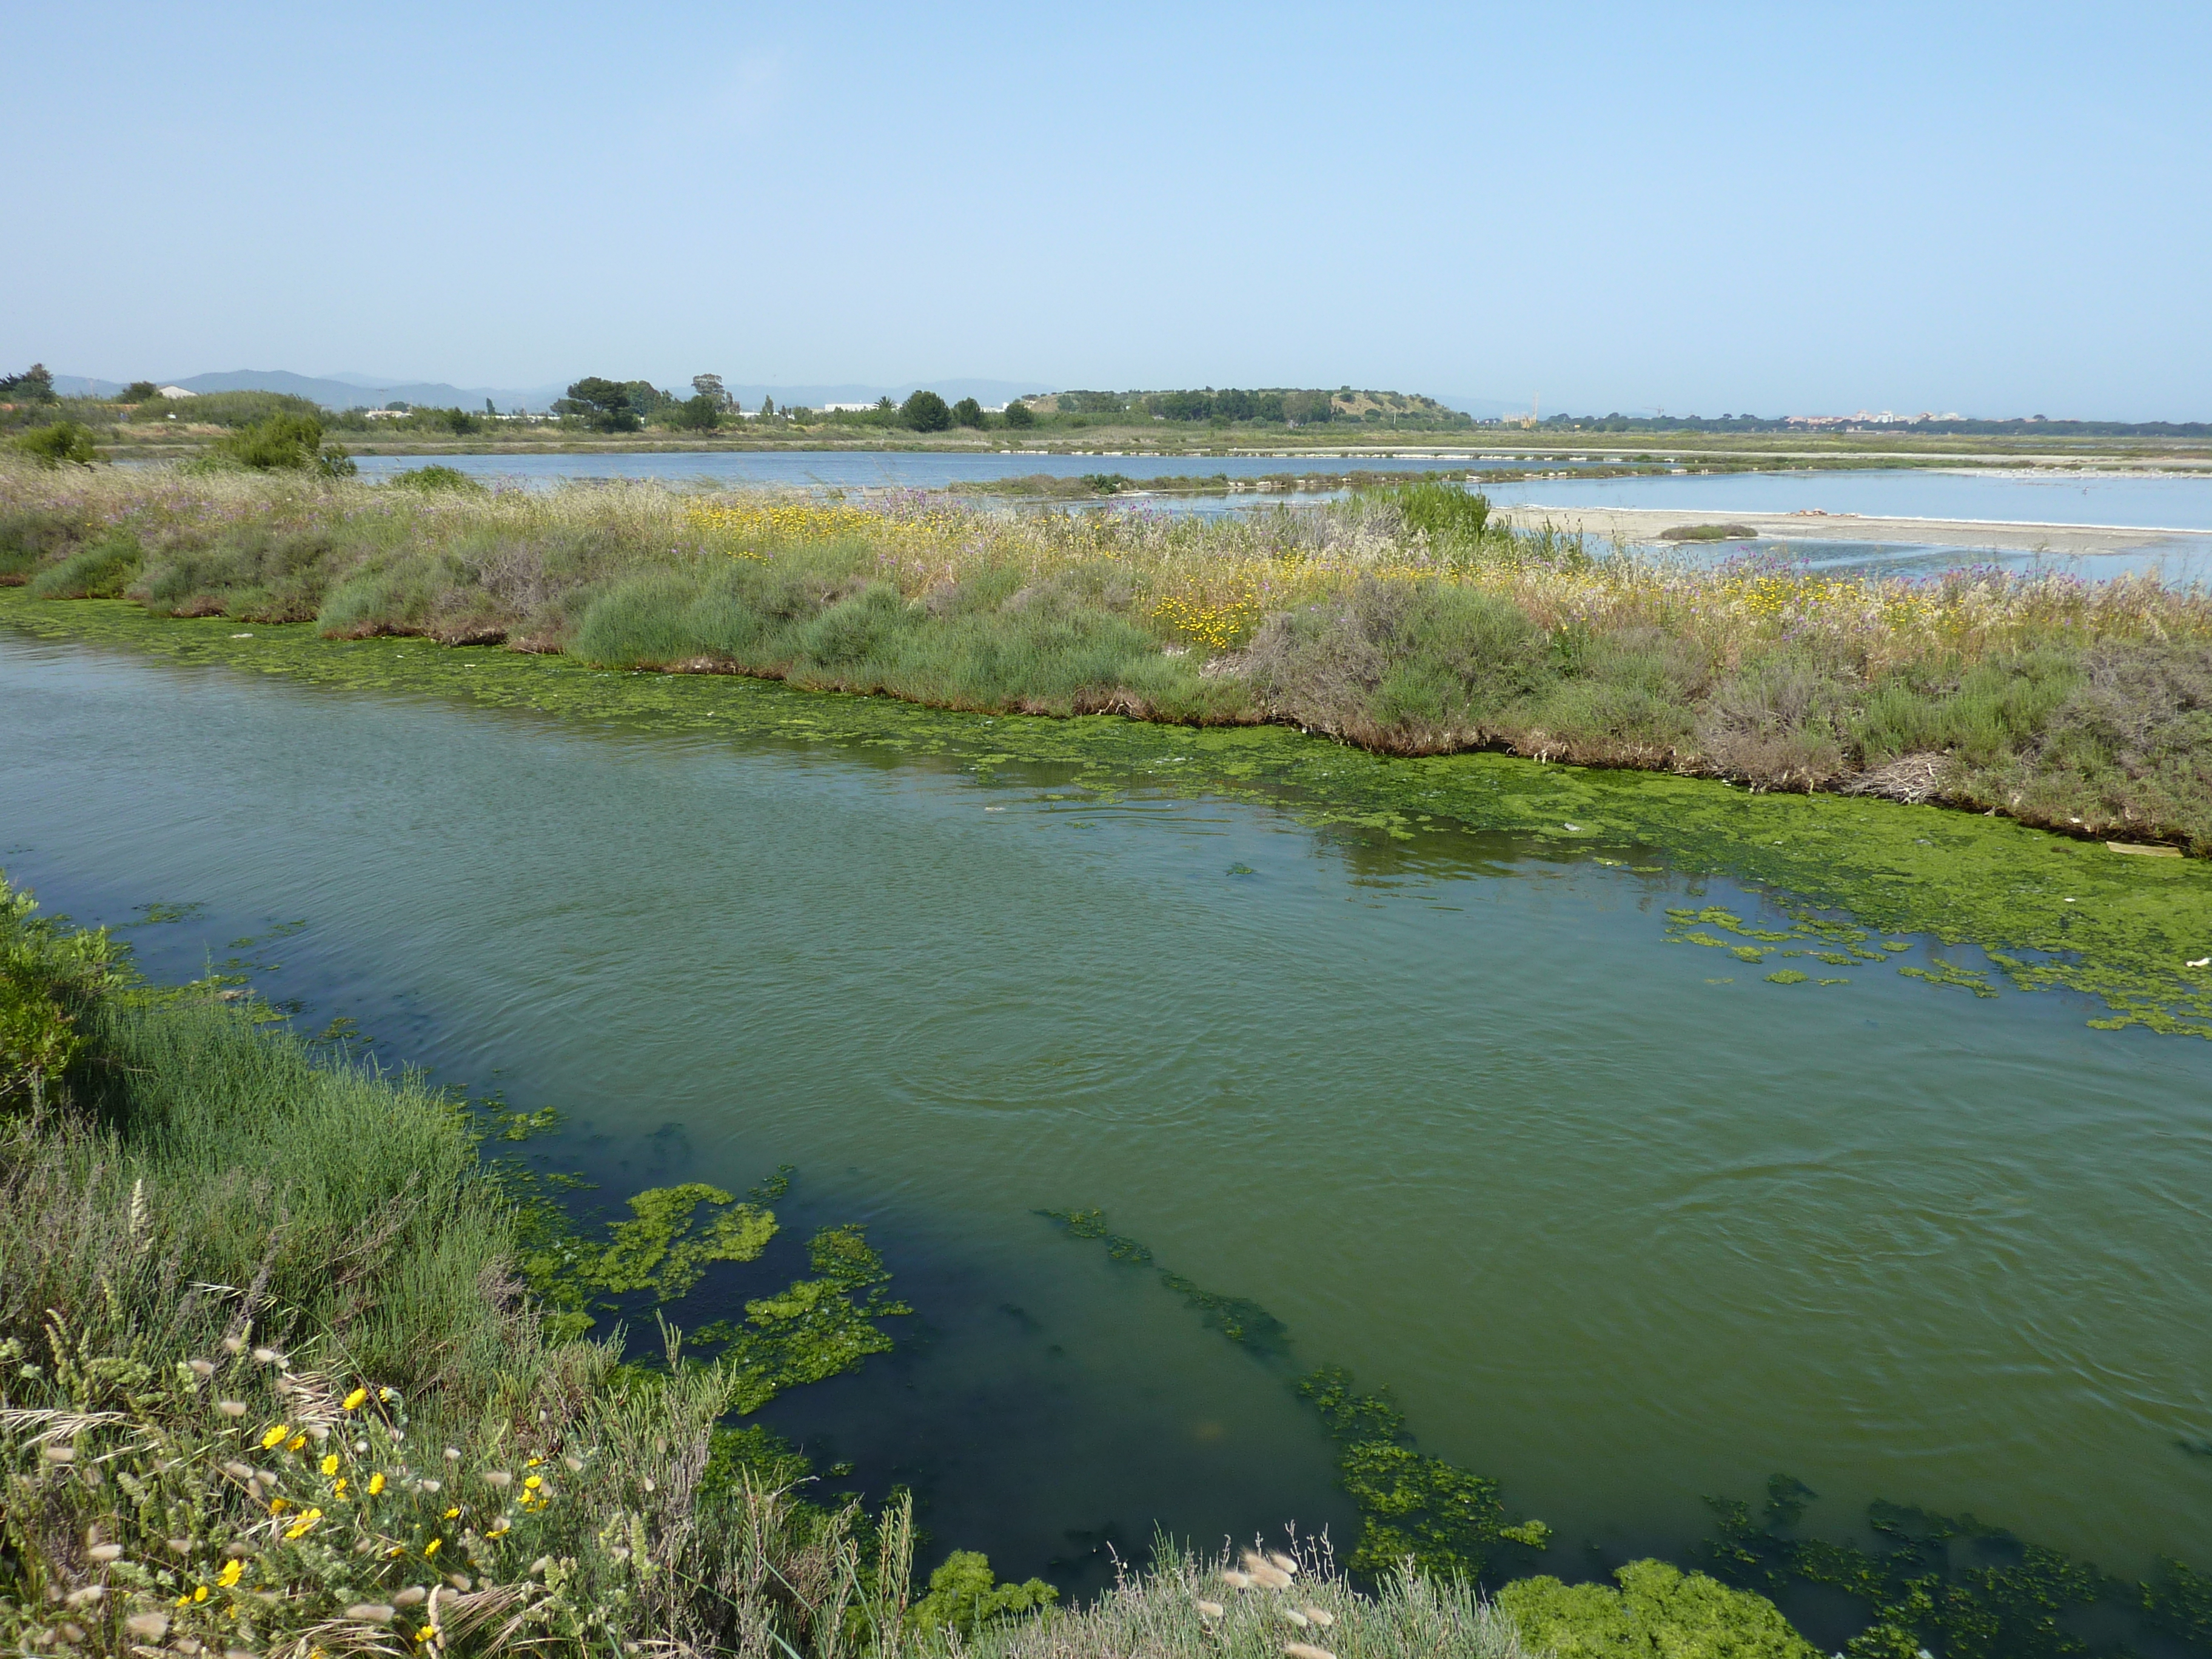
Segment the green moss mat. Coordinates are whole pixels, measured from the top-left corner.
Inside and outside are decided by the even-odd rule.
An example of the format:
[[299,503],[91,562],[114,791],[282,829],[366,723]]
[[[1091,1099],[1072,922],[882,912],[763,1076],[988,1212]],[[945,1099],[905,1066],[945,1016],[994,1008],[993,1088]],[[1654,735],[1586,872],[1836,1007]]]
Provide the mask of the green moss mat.
[[1073,787],[1267,798],[1314,821],[1409,840],[1431,826],[1499,833],[1568,857],[1630,853],[1682,872],[1717,873],[1771,887],[1806,904],[1845,910],[1874,930],[1921,933],[1989,949],[2017,988],[2066,987],[2102,998],[2112,1017],[2091,1023],[2212,1036],[2212,971],[2184,965],[2212,952],[2212,866],[2199,860],[2130,857],[2000,819],[1865,799],[1764,793],[1662,774],[1597,771],[1483,753],[1411,759],[1378,757],[1280,727],[1191,729],[1099,716],[1070,720],[975,715],[738,678],[605,672],[565,659],[489,649],[445,649],[419,639],[325,641],[311,627],[157,617],[125,601],[40,602],[0,589],[0,622],[42,638],[120,647],[362,690],[424,694],[626,726],[845,745],[931,757],[982,774],[1015,766],[1065,767]]

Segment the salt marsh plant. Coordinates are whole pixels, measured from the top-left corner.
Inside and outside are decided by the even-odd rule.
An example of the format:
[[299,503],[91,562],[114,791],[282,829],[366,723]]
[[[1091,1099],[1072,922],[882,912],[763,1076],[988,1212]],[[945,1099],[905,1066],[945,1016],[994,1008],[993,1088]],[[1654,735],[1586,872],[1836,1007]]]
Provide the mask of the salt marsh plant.
[[0,578],[57,598],[122,593],[165,614],[313,623],[333,637],[394,634],[572,654],[605,665],[758,675],[955,708],[1058,714],[1109,711],[1186,723],[1285,722],[1389,754],[1492,748],[1535,757],[1727,777],[1764,788],[1841,789],[1949,802],[2086,835],[2212,846],[2212,599],[2136,576],[2101,583],[1968,568],[1924,580],[1837,578],[1768,558],[1705,568],[1666,557],[1595,557],[1577,539],[1502,522],[1480,497],[1436,480],[1361,491],[1328,507],[1270,506],[1235,519],[981,508],[913,491],[846,500],[598,483],[543,493],[358,483],[286,473],[219,477],[0,467]]

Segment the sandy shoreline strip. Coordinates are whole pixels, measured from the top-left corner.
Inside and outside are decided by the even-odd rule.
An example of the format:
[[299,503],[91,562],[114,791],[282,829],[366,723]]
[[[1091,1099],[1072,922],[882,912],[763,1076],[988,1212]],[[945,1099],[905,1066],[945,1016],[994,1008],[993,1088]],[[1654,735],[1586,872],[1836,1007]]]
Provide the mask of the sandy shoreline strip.
[[1678,509],[1565,507],[1523,503],[1499,509],[1517,528],[1534,529],[1547,524],[1561,532],[1583,534],[1620,544],[1659,544],[1665,530],[1713,524],[1745,527],[1761,539],[1832,543],[1930,545],[2082,555],[2128,553],[2181,543],[2212,551],[2212,530],[1923,518],[1874,517],[1839,514],[1698,512]]

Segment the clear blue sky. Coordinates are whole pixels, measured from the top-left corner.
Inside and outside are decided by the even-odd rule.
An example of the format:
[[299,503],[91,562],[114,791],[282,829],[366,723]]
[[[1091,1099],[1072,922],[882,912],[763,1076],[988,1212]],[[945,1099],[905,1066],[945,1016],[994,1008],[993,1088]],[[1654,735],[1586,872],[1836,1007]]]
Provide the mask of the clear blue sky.
[[1540,392],[1546,411],[1847,412],[1861,407],[2135,418],[2212,417],[2212,125],[2204,106],[2212,5],[119,5],[0,0],[8,98],[0,362],[117,379],[256,367],[522,387],[586,374],[781,383],[990,376],[1043,387],[1348,384],[1522,400]]

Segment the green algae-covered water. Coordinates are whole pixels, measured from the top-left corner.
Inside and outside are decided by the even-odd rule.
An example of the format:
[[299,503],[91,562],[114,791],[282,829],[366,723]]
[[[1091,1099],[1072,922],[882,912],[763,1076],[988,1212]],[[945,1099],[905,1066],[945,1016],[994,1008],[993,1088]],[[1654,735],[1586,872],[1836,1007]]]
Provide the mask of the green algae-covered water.
[[[912,1483],[935,1541],[1083,1588],[1162,1527],[1206,1543],[1292,1520],[1344,1539],[1354,1522],[1319,1425],[1284,1384],[1296,1369],[1333,1361],[1395,1394],[1425,1449],[1501,1480],[1508,1512],[1553,1528],[1553,1570],[1691,1547],[1710,1522],[1702,1495],[1752,1497],[1780,1470],[1822,1493],[1807,1524],[1842,1536],[1874,1497],[1963,1511],[2131,1575],[2163,1553],[2212,1565],[2212,1042],[2139,1024],[2113,1030],[2067,945],[2106,940],[2130,976],[2114,995],[2172,1026],[2202,1018],[2188,976],[2153,982],[2207,914],[2203,873],[1948,815],[1858,803],[1752,801],[1712,785],[1578,775],[1483,757],[1405,766],[1272,732],[1214,734],[945,716],[740,682],[645,682],[398,641],[306,648],[358,670],[340,684],[0,632],[0,863],[80,921],[161,918],[130,934],[157,977],[230,961],[312,1029],[346,1017],[387,1057],[565,1120],[534,1152],[600,1182],[599,1200],[679,1178],[741,1189],[793,1164],[786,1224],[864,1220],[912,1306],[897,1354],[773,1406],[769,1420],[872,1491]],[[1282,1321],[1286,1356],[1229,1343],[1158,1280],[1034,1213],[1096,1206],[1165,1267]],[[1797,900],[1844,872],[1879,931]],[[699,1316],[777,1278],[710,1282]],[[215,654],[233,628],[160,624]],[[454,695],[410,693],[411,664]]]

